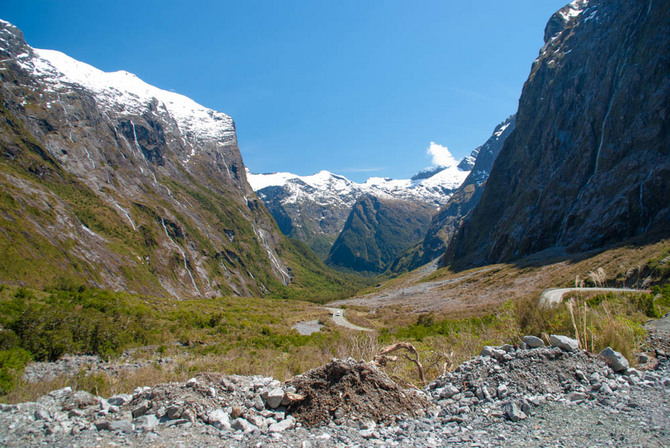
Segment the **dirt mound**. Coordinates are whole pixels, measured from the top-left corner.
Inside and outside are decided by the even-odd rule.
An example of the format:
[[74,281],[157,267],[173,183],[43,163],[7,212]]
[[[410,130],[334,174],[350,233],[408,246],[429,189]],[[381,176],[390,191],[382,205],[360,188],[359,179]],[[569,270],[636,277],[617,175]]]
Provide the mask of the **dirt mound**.
[[332,419],[339,424],[346,420],[373,421],[378,424],[387,424],[408,416],[422,416],[427,408],[432,406],[420,391],[402,389],[383,372],[370,364],[349,359],[343,360],[334,359],[326,365],[309,371],[290,380],[286,384],[294,387],[298,394],[305,396],[304,400],[289,407],[288,411],[305,426],[315,426],[329,423]]

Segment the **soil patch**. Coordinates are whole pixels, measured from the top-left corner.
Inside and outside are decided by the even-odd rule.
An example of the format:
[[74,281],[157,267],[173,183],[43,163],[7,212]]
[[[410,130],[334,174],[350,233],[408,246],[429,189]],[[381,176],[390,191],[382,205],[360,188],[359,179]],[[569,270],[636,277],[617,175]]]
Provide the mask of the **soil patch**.
[[373,365],[351,359],[345,360],[334,359],[327,365],[311,370],[288,381],[287,385],[295,387],[297,393],[304,396],[304,400],[289,407],[288,411],[305,426],[326,425],[332,420],[339,424],[346,420],[373,421],[378,424],[388,424],[403,418],[421,416],[433,405],[418,391],[401,388],[384,373]]

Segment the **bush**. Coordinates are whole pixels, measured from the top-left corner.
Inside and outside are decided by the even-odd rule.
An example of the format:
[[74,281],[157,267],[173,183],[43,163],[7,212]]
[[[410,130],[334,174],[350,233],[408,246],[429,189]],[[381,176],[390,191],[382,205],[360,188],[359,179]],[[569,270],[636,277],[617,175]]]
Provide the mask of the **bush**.
[[26,364],[32,360],[30,353],[23,349],[19,348],[11,348],[13,349],[0,351],[0,395],[5,395],[11,391],[15,386],[18,380],[22,377]]

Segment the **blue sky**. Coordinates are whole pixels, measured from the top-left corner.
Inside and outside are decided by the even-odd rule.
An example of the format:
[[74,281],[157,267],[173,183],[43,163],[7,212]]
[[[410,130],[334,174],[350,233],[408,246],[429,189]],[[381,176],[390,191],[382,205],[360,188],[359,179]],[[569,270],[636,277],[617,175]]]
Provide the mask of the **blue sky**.
[[434,162],[426,152],[432,142],[447,147],[458,160],[487,139],[495,125],[516,111],[522,87],[541,46],[545,22],[568,0],[496,0],[458,1],[444,0],[384,1],[256,0],[184,1],[2,0],[0,17],[19,26],[32,47],[59,50],[105,71],[126,70],[159,87],[187,95],[203,105],[227,113],[235,119],[240,147],[246,165],[254,172],[289,171],[304,175],[324,169],[361,181],[370,176],[406,178]]

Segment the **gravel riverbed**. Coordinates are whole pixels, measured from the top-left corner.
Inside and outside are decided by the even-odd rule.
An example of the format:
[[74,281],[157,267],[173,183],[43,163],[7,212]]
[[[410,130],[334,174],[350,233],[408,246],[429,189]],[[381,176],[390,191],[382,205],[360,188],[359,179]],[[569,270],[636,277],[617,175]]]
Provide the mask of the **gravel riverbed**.
[[563,446],[670,446],[670,364],[665,356],[652,357],[638,369],[626,368],[602,357],[571,347],[569,338],[554,340],[559,346],[545,347],[534,338],[515,346],[487,347],[478,355],[427,385],[423,390],[402,389],[373,364],[352,360],[338,360],[282,383],[269,377],[202,374],[184,383],[172,383],[136,389],[133,394],[104,398],[68,388],[54,391],[32,403],[0,405],[0,445],[10,447],[37,446],[79,447],[102,446],[212,447],[353,447],[522,446],[526,447]]

